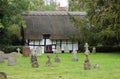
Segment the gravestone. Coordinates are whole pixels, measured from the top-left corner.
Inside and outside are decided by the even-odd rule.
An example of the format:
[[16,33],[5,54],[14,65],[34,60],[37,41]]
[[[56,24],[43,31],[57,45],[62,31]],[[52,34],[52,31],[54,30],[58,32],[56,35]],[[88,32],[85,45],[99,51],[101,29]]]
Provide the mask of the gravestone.
[[31,63],[33,68],[38,68],[39,66],[37,59],[38,58],[34,55],[31,55]]
[[36,52],[37,56],[41,56],[42,54],[42,48],[40,47],[36,47]]
[[57,53],[61,53],[61,51],[60,46],[57,45],[56,47]]
[[50,55],[47,55],[48,61],[46,62],[46,66],[51,66],[52,64],[50,60],[51,60],[51,59]]
[[93,47],[92,52],[94,54],[96,54],[96,49],[97,48]]
[[94,69],[99,69],[99,67],[100,69],[99,64],[94,64]]
[[90,66],[89,59],[86,59],[84,62],[84,70],[90,70]]
[[85,43],[84,48],[85,46],[85,52],[84,53],[85,55],[89,55],[90,52],[88,48],[89,47],[88,43]]
[[17,62],[16,57],[17,56],[9,56],[8,59],[8,66],[15,66],[16,64],[16,60]]
[[89,58],[89,54],[90,52],[88,48],[89,47],[88,43],[85,43],[84,48],[85,46],[85,53],[84,51],[85,55],[86,59],[85,58],[84,65],[84,70],[90,70],[90,65]]
[[64,51],[65,53],[69,53],[69,50],[67,45],[64,46]]
[[0,79],[7,79],[7,77],[6,73],[2,72],[0,72]]
[[28,46],[24,46],[22,50],[23,56],[25,57],[29,57],[30,53],[30,48]]
[[56,49],[54,53],[55,53],[55,56],[54,61],[56,62],[60,62],[60,58],[58,57],[58,53],[59,53]]
[[21,55],[20,51],[22,50],[19,48],[17,48],[18,55]]
[[4,62],[4,52],[2,51],[0,51],[0,63]]
[[31,50],[31,55],[35,55],[36,57],[36,49],[34,48],[32,49]]
[[72,54],[73,52],[73,56],[72,61],[76,62],[77,61],[78,61],[77,55],[76,57],[77,51],[75,50],[73,50]]

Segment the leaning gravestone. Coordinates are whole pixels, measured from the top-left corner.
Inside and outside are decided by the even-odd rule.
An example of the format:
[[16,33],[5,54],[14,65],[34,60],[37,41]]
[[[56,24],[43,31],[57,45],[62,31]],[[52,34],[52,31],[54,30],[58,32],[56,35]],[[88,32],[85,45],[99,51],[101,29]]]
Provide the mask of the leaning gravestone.
[[58,53],[59,53],[56,49],[55,52],[54,52],[56,56],[55,57],[54,61],[56,62],[60,62],[60,58],[58,57]]
[[41,56],[42,54],[42,48],[40,47],[36,47],[36,52],[37,56]]
[[31,55],[31,63],[33,68],[38,68],[39,66],[37,59],[38,58],[34,55]]
[[16,57],[17,56],[9,56],[8,59],[8,64],[9,66],[13,66],[16,65],[16,60],[17,62]]
[[0,63],[4,62],[4,52],[2,51],[0,51]]
[[23,56],[26,57],[28,57],[30,54],[30,48],[28,46],[24,46],[22,52],[23,52]]
[[51,64],[52,64],[50,60],[51,60],[51,59],[50,55],[47,55],[48,61],[46,62],[46,66],[51,66]]
[[2,72],[0,72],[0,79],[7,79],[7,77],[6,73]]
[[73,50],[72,54],[73,52],[73,56],[72,61],[76,62],[77,61],[78,61],[77,55],[76,57],[77,51],[75,50]]

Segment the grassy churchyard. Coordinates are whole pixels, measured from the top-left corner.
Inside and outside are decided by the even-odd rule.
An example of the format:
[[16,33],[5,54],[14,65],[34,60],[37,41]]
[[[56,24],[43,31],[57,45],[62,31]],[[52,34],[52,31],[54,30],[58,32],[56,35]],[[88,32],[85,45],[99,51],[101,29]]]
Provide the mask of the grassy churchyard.
[[[79,60],[78,62],[73,62],[72,59],[72,55],[71,53],[67,54],[63,53],[65,54],[59,54],[59,58],[61,59],[61,62],[59,63],[54,62],[55,54],[50,54],[51,58],[52,66],[49,67],[45,66],[46,61],[48,60],[46,54],[41,55],[43,56],[37,57],[39,65],[39,68],[32,68],[30,61],[30,57],[26,57],[18,56],[17,59],[17,64],[14,66],[8,66],[7,62],[9,62],[6,59],[4,63],[0,63],[0,72],[5,72],[7,74],[7,78],[10,79],[120,79],[120,53],[96,53],[95,55],[91,54],[90,53],[89,60],[90,58],[91,69],[89,70],[84,70],[84,63],[85,57],[84,53],[78,53],[77,56]],[[99,64],[100,68],[99,69],[95,69],[93,68],[94,64]]]

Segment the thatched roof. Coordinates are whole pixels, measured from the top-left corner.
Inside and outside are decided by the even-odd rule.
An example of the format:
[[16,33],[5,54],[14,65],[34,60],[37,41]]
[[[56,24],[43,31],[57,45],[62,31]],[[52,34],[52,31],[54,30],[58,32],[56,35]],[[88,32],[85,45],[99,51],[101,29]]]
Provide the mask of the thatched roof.
[[86,13],[84,12],[74,12],[58,11],[31,11],[29,14],[23,13],[24,18],[27,25],[27,28],[25,30],[25,38],[28,39],[41,39],[43,38],[43,34],[50,34],[50,39],[68,39],[68,36],[73,35],[79,34],[76,30],[73,23],[70,19],[68,15],[68,13],[79,18],[80,18],[86,15]]

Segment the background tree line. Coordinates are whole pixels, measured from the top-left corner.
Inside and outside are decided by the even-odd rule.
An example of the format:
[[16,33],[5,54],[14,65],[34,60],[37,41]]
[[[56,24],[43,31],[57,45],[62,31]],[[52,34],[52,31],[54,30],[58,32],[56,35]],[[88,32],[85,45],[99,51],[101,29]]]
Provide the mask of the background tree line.
[[80,29],[81,33],[82,34],[78,37],[76,38],[79,38],[80,42],[84,44],[86,42],[88,42],[90,45],[95,46],[120,46],[120,9],[119,11],[120,7],[120,0],[70,0],[70,5],[72,6],[69,6],[69,10],[72,11],[85,11],[87,12],[87,16],[85,18],[81,19],[77,19],[73,17],[72,18],[73,22],[74,21],[76,27]]
[[[120,0],[69,0],[69,11],[86,11],[87,13],[87,15],[82,19],[77,19],[71,16],[70,18],[73,18],[70,20],[74,21],[75,26],[80,29],[81,35],[75,38],[78,39],[79,39],[80,44],[83,46],[84,43],[87,42],[91,45],[94,46],[120,46],[120,7]],[[54,10],[56,9],[56,5],[54,2],[50,5],[45,6],[43,0],[4,0],[0,0],[0,46],[7,45],[22,45],[24,41],[24,37],[20,36],[23,34],[23,28],[27,27],[26,26],[24,21],[21,15],[23,13],[21,12],[26,12],[34,10],[40,11],[47,10]]]

